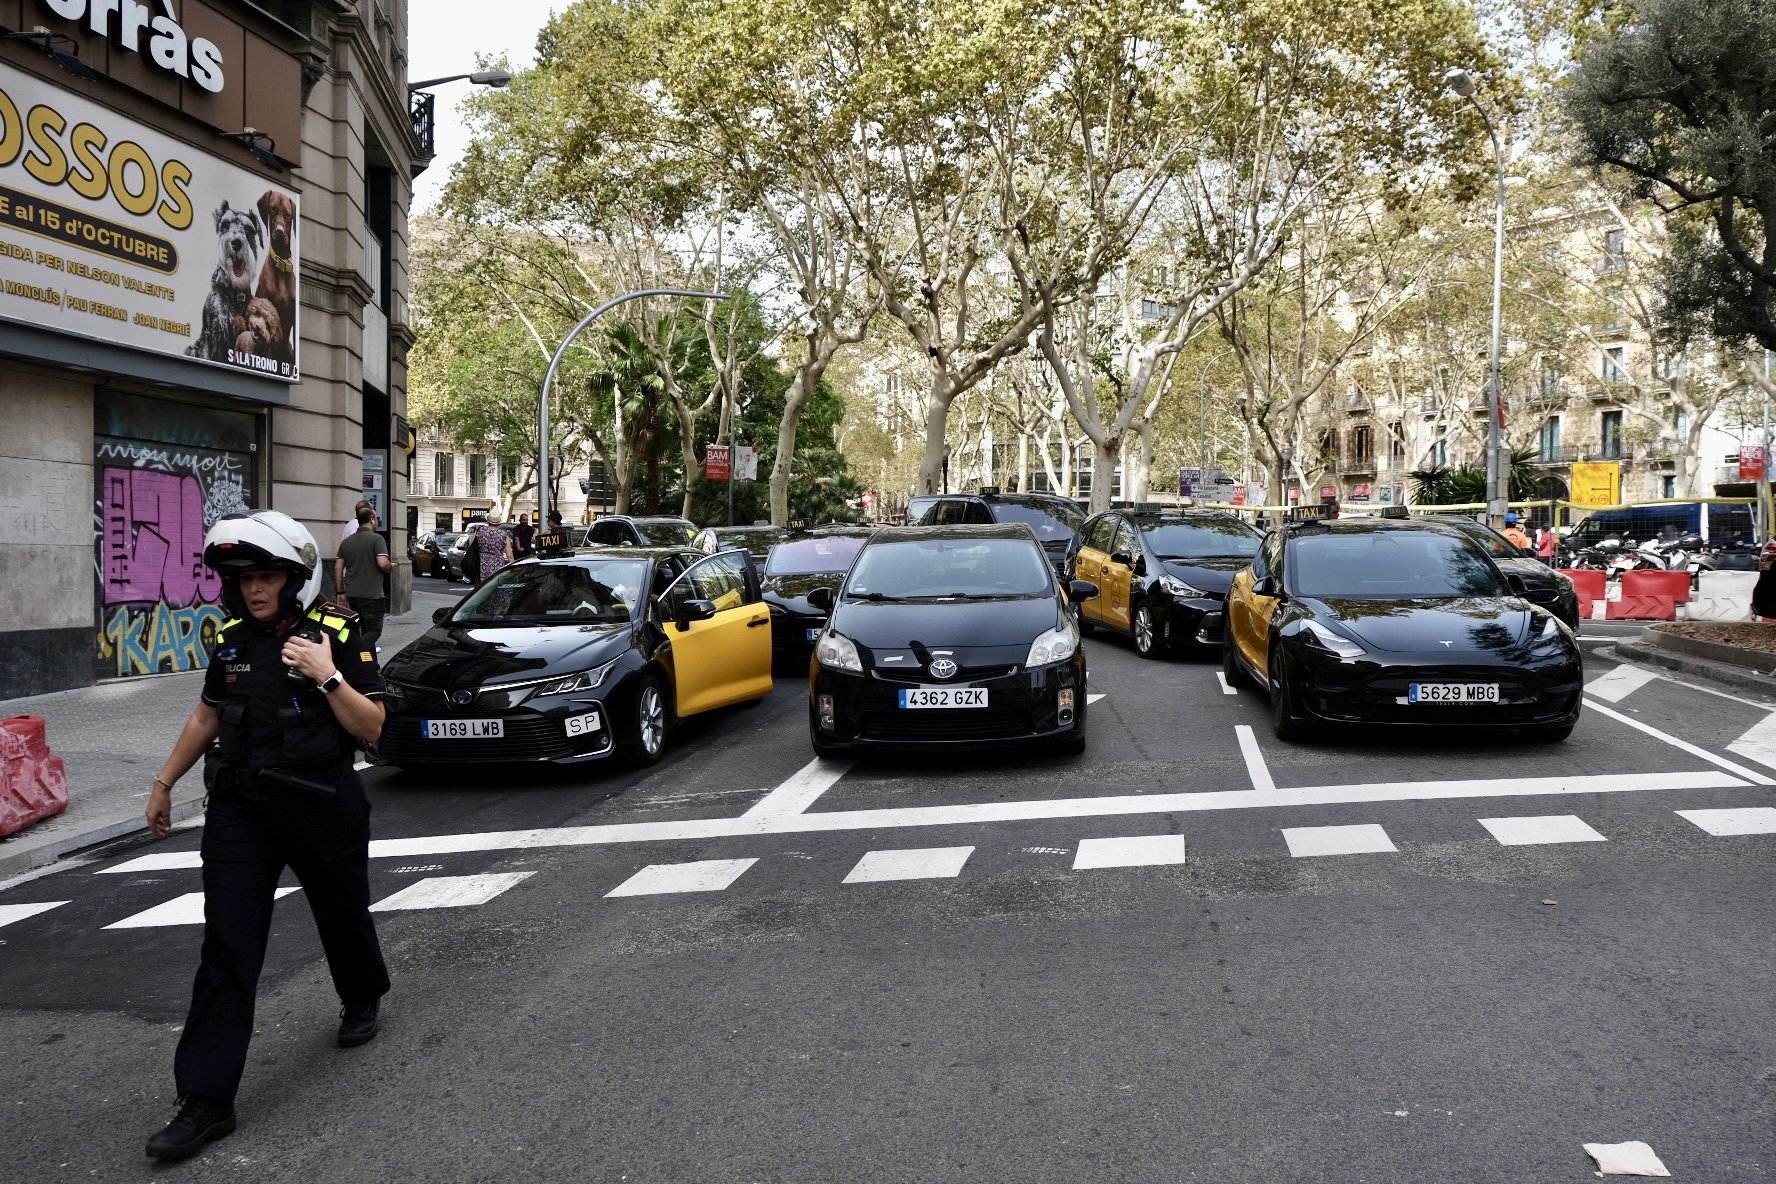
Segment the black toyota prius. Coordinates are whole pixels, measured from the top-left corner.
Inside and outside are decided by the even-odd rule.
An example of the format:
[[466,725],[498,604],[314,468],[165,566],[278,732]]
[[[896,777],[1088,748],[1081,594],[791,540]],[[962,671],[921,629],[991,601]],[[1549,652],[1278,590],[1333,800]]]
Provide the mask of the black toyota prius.
[[1097,589],[1084,581],[1061,585],[1038,539],[1025,524],[881,528],[862,547],[838,593],[817,590],[810,599],[831,613],[817,640],[809,680],[811,741],[818,755],[878,746],[1046,744],[1077,753],[1085,747],[1086,661],[1070,600],[1090,599]]

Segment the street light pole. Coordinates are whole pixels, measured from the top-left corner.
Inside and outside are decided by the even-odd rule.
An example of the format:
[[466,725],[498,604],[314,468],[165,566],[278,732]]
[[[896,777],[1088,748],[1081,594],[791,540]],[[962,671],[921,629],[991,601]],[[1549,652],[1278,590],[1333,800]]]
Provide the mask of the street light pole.
[[540,388],[538,415],[538,512],[541,523],[546,527],[551,489],[549,477],[549,421],[550,395],[555,374],[568,347],[580,333],[605,313],[627,302],[650,296],[671,296],[712,300],[726,300],[726,294],[679,289],[659,288],[627,292],[600,305],[576,324],[563,339],[552,356]]
[[1487,130],[1494,153],[1496,173],[1495,230],[1489,363],[1487,466],[1487,514],[1493,526],[1502,528],[1508,507],[1508,481],[1503,454],[1503,413],[1501,384],[1502,308],[1502,274],[1504,250],[1506,185],[1502,149],[1494,123],[1476,96],[1477,87],[1472,77],[1464,70],[1452,69],[1445,76],[1445,89],[1469,102],[1480,115]]

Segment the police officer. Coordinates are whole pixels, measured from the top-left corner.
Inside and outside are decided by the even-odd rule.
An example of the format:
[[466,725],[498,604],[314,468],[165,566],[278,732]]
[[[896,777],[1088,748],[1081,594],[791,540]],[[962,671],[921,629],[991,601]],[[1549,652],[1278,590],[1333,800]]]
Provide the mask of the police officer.
[[223,604],[231,616],[219,629],[201,695],[152,787],[146,817],[156,835],[170,834],[170,788],[203,756],[208,802],[201,847],[206,923],[191,1005],[174,1060],[179,1111],[147,1144],[148,1156],[181,1160],[235,1129],[234,1100],[252,1032],[256,987],[267,945],[276,885],[286,866],[295,874],[313,913],[342,1009],[337,1039],[342,1048],[364,1044],[377,1033],[379,1001],[390,985],[369,908],[367,861],[369,803],[352,765],[355,747],[375,742],[383,724],[382,683],[374,652],[355,637],[353,616],[319,600],[322,572],[318,549],[309,531],[281,512],[262,511],[222,517],[206,536],[204,560],[222,578]]

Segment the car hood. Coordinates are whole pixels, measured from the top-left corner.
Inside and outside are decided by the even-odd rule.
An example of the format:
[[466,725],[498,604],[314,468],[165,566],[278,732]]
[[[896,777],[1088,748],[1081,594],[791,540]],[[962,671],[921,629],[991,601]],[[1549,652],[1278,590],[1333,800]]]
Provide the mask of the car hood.
[[819,615],[807,602],[806,598],[813,590],[823,587],[836,592],[844,577],[844,572],[768,575],[761,583],[762,596],[767,603],[791,611]]
[[1535,596],[1556,595],[1562,590],[1561,580],[1552,569],[1537,560],[1518,557],[1495,558],[1496,565],[1506,574],[1519,577],[1528,591]]
[[1229,589],[1234,575],[1251,563],[1250,557],[1232,556],[1214,556],[1161,561],[1164,572],[1204,591],[1225,595]]
[[1373,650],[1388,652],[1458,652],[1476,649],[1501,653],[1524,643],[1535,615],[1524,601],[1514,597],[1481,597],[1477,598],[1404,601],[1380,601],[1357,599],[1326,599],[1309,602],[1317,619],[1337,621],[1338,627]]
[[1022,663],[1033,641],[1058,623],[1059,611],[1056,599],[1046,596],[1022,600],[888,604],[846,601],[835,612],[832,628],[870,653],[869,663],[891,673],[898,666],[910,671],[925,661],[919,651],[949,650],[962,667]]
[[499,627],[436,625],[406,647],[385,665],[385,676],[402,682],[441,690],[539,678],[557,673],[567,674],[597,666],[624,652],[632,642],[632,625],[615,625]]

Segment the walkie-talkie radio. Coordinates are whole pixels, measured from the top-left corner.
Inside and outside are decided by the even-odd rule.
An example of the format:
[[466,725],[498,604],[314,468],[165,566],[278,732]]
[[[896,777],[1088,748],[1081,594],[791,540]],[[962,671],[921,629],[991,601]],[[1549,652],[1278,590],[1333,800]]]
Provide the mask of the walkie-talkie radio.
[[[324,635],[318,624],[311,621],[305,620],[303,624],[293,631],[292,636],[299,637],[316,644],[322,644],[324,640]],[[286,674],[287,679],[298,682],[313,683],[312,679],[298,671],[295,666],[287,667]]]

